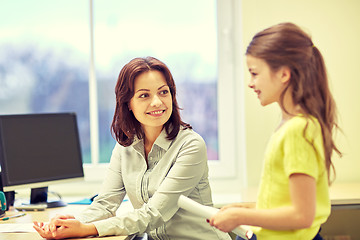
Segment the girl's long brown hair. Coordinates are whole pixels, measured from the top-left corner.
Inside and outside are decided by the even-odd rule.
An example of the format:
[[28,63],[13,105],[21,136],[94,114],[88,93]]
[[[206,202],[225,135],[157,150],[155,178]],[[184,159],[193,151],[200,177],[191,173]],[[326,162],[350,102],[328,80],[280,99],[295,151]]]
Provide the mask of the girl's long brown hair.
[[192,128],[190,125],[182,121],[180,116],[179,107],[176,98],[176,88],[174,80],[170,71],[166,65],[158,59],[151,57],[147,57],[143,58],[137,58],[133,59],[122,68],[119,74],[115,89],[116,99],[116,104],[115,111],[111,127],[112,133],[114,137],[121,146],[128,146],[133,143],[135,134],[140,139],[144,138],[144,134],[141,125],[135,117],[132,111],[129,110],[129,103],[134,94],[134,82],[137,76],[145,72],[155,70],[161,72],[164,76],[169,87],[172,98],[172,106],[173,110],[169,120],[165,123],[164,127],[167,133],[167,138],[170,140],[174,139],[177,135],[182,125],[185,128]]
[[326,170],[327,170],[330,183],[330,169],[332,169],[335,176],[335,169],[332,160],[332,156],[333,150],[341,156],[342,154],[336,146],[333,137],[333,130],[338,129],[336,105],[329,88],[327,74],[325,64],[322,55],[318,49],[313,43],[310,36],[295,24],[291,23],[282,23],[266,29],[256,34],[250,43],[245,54],[265,60],[270,67],[274,72],[281,67],[286,66],[290,68],[291,72],[290,83],[281,95],[280,105],[285,112],[283,101],[286,89],[292,89],[292,97],[295,105],[299,105],[305,112],[306,116],[312,115],[317,118],[321,126],[325,155]]

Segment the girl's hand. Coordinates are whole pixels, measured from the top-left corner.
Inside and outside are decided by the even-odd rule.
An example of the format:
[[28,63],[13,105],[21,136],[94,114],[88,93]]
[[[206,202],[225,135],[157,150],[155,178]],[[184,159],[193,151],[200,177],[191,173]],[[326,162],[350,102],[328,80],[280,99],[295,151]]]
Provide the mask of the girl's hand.
[[61,239],[75,237],[84,237],[96,235],[98,234],[97,230],[93,224],[84,224],[79,221],[75,219],[52,219],[52,224],[56,225],[56,230],[51,232],[50,228],[50,224],[45,224],[41,222],[40,223],[35,221],[33,226],[35,230],[39,233],[41,237],[48,239]]
[[227,208],[223,208],[209,220],[210,225],[215,227],[220,230],[224,232],[229,232],[236,228],[238,226],[242,224],[238,222],[239,220],[239,216],[241,216],[241,208],[237,207],[225,207]]

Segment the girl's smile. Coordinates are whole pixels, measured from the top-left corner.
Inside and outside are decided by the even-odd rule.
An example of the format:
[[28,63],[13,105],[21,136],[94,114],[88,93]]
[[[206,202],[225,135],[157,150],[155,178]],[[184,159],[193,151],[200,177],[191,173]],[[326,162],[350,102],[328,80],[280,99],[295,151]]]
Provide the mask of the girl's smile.
[[288,77],[284,75],[284,68],[280,68],[280,69],[276,71],[272,71],[269,65],[262,59],[254,57],[250,55],[246,56],[248,68],[251,75],[250,83],[248,84],[249,88],[252,88],[257,95],[260,101],[261,105],[265,106],[274,102],[279,102],[281,93],[282,93],[288,83]]

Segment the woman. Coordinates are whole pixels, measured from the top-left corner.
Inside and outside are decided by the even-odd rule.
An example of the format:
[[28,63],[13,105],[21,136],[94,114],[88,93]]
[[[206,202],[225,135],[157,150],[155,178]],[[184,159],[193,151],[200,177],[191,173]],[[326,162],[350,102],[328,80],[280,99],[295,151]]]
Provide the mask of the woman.
[[[117,142],[113,151],[106,177],[99,195],[90,206],[80,216],[57,216],[47,225],[35,222],[34,227],[42,237],[59,239],[63,238],[74,237],[117,235],[126,235],[147,233],[150,239],[230,239],[229,235],[209,226],[204,219],[178,208],[177,203],[178,198],[182,194],[204,205],[212,206],[211,192],[209,184],[206,148],[205,143],[201,137],[193,131],[190,125],[183,122],[180,117],[175,85],[172,75],[166,65],[155,58],[148,57],[134,59],[124,66],[119,75],[115,90],[116,94],[116,107],[112,125],[112,130]],[[114,215],[127,193],[134,208],[132,212],[119,216]]]

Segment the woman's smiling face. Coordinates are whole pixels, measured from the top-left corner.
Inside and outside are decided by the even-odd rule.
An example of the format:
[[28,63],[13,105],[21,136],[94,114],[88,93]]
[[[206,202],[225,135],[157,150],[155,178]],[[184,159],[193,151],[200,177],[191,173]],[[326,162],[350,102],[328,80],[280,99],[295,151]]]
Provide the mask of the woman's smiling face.
[[159,71],[154,70],[150,70],[141,74],[135,78],[134,85],[134,95],[131,99],[129,105],[130,110],[132,111],[135,117],[141,124],[144,130],[150,128],[154,128],[160,131],[162,130],[163,126],[169,119],[172,113],[172,98],[169,87],[163,74]]

